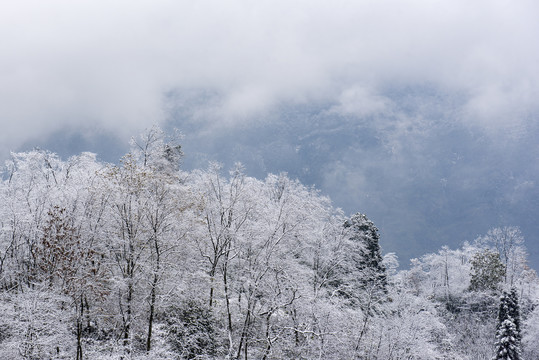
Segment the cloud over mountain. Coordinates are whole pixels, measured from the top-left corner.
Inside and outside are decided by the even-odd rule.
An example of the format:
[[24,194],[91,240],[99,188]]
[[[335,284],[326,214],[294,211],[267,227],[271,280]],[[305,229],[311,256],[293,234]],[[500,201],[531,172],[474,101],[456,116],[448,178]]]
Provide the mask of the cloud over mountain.
[[[403,224],[417,223],[414,237],[424,222],[443,231],[457,220],[440,221],[461,206],[480,220],[471,221],[479,229],[504,219],[502,205],[512,204],[508,221],[522,217],[523,202],[536,200],[535,179],[539,172],[535,164],[539,151],[536,144],[539,85],[539,49],[536,45],[538,3],[531,1],[433,1],[290,1],[198,0],[140,2],[99,0],[88,2],[22,0],[0,5],[0,121],[0,156],[29,143],[63,142],[56,136],[66,131],[91,144],[98,137],[125,139],[156,122],[177,125],[186,133],[186,151],[191,150],[191,165],[200,165],[212,157],[222,161],[242,160],[256,173],[285,170],[324,189],[343,208],[371,211],[396,239]],[[439,218],[433,220],[424,216],[435,213]]]

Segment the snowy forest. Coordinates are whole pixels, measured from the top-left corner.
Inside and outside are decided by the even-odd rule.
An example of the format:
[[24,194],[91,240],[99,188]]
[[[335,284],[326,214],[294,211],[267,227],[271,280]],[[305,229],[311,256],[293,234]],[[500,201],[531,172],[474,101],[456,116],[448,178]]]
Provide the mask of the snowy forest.
[[85,153],[63,160],[56,154],[40,149],[12,154],[2,171],[0,196],[0,359],[449,359],[539,359],[539,283],[536,272],[528,266],[524,240],[517,226],[494,228],[476,239],[463,239],[461,248],[443,247],[399,267],[397,255],[382,252],[383,242],[375,225],[359,208],[356,214],[346,215],[318,191],[282,174],[270,174],[264,179],[249,178],[240,164],[229,170],[211,162],[205,170],[183,171],[181,139],[155,127],[132,140],[131,149],[117,164],[101,163],[93,153]]

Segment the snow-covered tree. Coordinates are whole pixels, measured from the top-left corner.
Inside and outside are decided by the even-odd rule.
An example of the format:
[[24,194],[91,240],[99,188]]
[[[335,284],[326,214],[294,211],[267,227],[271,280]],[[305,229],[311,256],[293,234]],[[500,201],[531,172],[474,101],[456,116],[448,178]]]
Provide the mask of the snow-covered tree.
[[335,270],[337,275],[330,284],[341,295],[348,300],[349,304],[356,306],[361,306],[363,310],[370,312],[375,308],[377,303],[383,300],[387,291],[387,275],[380,248],[378,230],[373,223],[363,214],[357,213],[343,223],[343,231],[347,240],[343,243],[342,256]]
[[495,360],[521,360],[520,341],[520,333],[517,324],[519,324],[519,312],[518,301],[516,297],[516,292],[508,293],[505,290],[500,298],[500,304],[498,316],[498,326],[496,334],[496,351]]
[[372,221],[368,219],[366,215],[360,213],[356,213],[348,220],[344,223],[344,227],[349,231],[350,240],[364,245],[360,250],[356,265],[362,276],[358,280],[362,288],[368,288],[373,286],[386,292],[387,279],[386,269],[383,260],[379,243],[379,237],[378,230]]
[[485,247],[489,247],[496,251],[500,256],[500,258],[506,268],[504,279],[505,284],[509,287],[511,287],[517,284],[520,278],[526,264],[526,257],[527,255],[523,245],[524,239],[518,227],[512,227],[495,228],[488,231],[487,235],[484,236],[477,239],[476,242],[479,246]]
[[523,350],[522,357],[524,359],[539,359],[539,342],[536,340],[539,339],[539,307],[536,307],[528,316],[523,322],[522,335],[522,346]]
[[154,170],[168,173],[172,175],[179,170],[180,162],[183,157],[183,153],[180,141],[182,137],[181,133],[176,129],[168,133],[164,132],[159,126],[155,125],[144,132],[137,138],[133,137],[130,142],[131,148],[131,153],[139,165],[146,168],[151,168]]
[[493,290],[497,290],[500,284],[504,279],[506,271],[505,270],[505,266],[500,259],[499,253],[486,249],[477,253],[476,253],[470,261],[472,274],[471,273],[470,286],[470,290],[474,291]]
[[[132,142],[133,148],[117,165],[100,163],[95,154],[83,153],[64,161],[54,154],[40,149],[11,155],[0,181],[0,359],[220,359],[492,359],[495,353],[491,338],[498,328],[497,354],[516,357],[522,327],[522,353],[530,359],[539,357],[537,319],[538,277],[527,265],[522,240],[516,228],[494,229],[474,243],[454,249],[444,246],[439,251],[413,260],[410,270],[399,270],[396,255],[388,254],[382,259],[377,228],[365,215],[357,213],[347,220],[328,198],[282,173],[257,179],[248,176],[240,165],[225,174],[215,163],[206,171],[182,172],[178,167],[182,154],[178,139],[155,127]],[[515,285],[515,289],[505,294],[497,327],[498,290]]]
[[515,287],[512,287],[508,296],[509,310],[508,316],[512,319],[515,326],[515,330],[516,338],[517,342],[520,344],[522,338],[521,335],[521,325],[520,306],[519,304],[517,291]]

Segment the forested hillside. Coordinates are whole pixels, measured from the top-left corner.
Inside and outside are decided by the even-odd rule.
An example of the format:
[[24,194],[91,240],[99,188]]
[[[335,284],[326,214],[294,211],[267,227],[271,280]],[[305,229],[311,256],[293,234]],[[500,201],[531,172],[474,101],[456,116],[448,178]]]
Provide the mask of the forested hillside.
[[12,154],[3,171],[0,194],[0,359],[388,359],[539,359],[539,283],[536,272],[528,267],[524,240],[517,227],[494,228],[478,239],[467,239],[459,249],[444,248],[414,260],[408,270],[399,270],[396,254],[383,254],[378,229],[363,213],[346,216],[319,192],[281,174],[258,179],[246,176],[240,164],[230,170],[211,163],[206,170],[186,172],[181,169],[182,150],[178,139],[169,137],[156,127],[132,142],[132,150],[116,165],[99,162],[95,154],[83,153],[65,161],[44,149]]

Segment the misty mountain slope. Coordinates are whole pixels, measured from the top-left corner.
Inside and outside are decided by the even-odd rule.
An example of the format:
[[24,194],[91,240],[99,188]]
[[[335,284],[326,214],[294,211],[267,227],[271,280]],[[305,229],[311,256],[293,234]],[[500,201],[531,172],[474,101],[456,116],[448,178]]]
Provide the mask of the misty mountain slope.
[[[266,173],[283,171],[307,184],[313,184],[332,197],[336,204],[350,213],[356,210],[367,211],[377,222],[383,235],[384,245],[388,250],[396,250],[405,259],[419,255],[423,249],[433,250],[444,243],[457,245],[466,240],[471,240],[495,225],[519,225],[527,238],[539,237],[539,227],[533,219],[539,208],[539,191],[534,183],[539,173],[537,159],[539,150],[534,139],[539,132],[535,124],[524,129],[516,125],[505,132],[493,134],[480,127],[454,119],[455,113],[444,114],[448,101],[441,95],[408,95],[408,99],[401,93],[392,101],[396,109],[391,113],[362,118],[336,113],[334,105],[283,107],[282,111],[250,123],[233,126],[217,131],[197,129],[194,137],[185,136],[185,146],[192,155],[185,158],[187,167],[201,167],[209,158],[231,165],[235,160],[244,163],[249,174],[260,177]],[[539,247],[532,242],[529,247],[534,265],[538,258]],[[174,118],[173,123],[180,127],[190,119]],[[406,120],[416,114],[419,109],[422,113],[420,119]]]
[[[539,176],[539,147],[535,140],[539,134],[538,125],[516,125],[500,133],[491,133],[476,125],[459,122],[455,111],[444,114],[444,109],[460,101],[428,89],[392,92],[390,112],[377,113],[362,117],[337,111],[338,104],[332,103],[313,105],[282,105],[277,112],[263,113],[253,119],[220,125],[211,122],[215,114],[200,112],[200,108],[210,108],[220,101],[219,94],[196,91],[182,97],[175,95],[170,102],[168,127],[178,127],[185,135],[182,144],[186,154],[183,163],[186,169],[203,168],[211,161],[219,161],[229,168],[237,161],[243,163],[249,175],[263,178],[268,173],[286,172],[291,177],[300,179],[303,183],[316,186],[346,212],[363,211],[369,214],[380,227],[384,250],[398,252],[404,266],[412,258],[445,244],[457,246],[463,242],[472,240],[494,226],[519,225],[527,239],[539,237],[539,226],[535,219],[539,209],[539,192],[535,181]],[[79,150],[90,150],[98,153],[103,159],[114,162],[126,147],[127,140],[107,135],[82,135],[72,130],[67,132],[58,132],[33,144],[68,156]],[[528,246],[534,267],[539,260],[539,244],[531,240]]]

